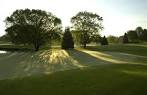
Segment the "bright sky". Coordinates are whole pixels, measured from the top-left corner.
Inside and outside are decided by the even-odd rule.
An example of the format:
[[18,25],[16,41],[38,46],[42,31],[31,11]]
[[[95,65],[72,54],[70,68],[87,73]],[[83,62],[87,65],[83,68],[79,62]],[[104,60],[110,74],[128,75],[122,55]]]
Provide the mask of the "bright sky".
[[96,13],[101,16],[102,16],[104,20],[103,23],[105,29],[100,33],[103,35],[112,35],[119,36],[124,34],[127,30],[134,29],[138,26],[142,26],[143,28],[147,28],[147,10],[146,12],[147,6],[147,0],[0,0],[0,35],[6,34],[5,33],[5,25],[4,21],[6,17],[11,15],[16,9],[23,9],[27,8],[34,9],[40,9],[45,10],[49,12],[51,12],[58,17],[62,19],[62,22],[63,26],[69,26],[70,24],[70,18],[75,15],[80,11],[85,11],[85,10]]

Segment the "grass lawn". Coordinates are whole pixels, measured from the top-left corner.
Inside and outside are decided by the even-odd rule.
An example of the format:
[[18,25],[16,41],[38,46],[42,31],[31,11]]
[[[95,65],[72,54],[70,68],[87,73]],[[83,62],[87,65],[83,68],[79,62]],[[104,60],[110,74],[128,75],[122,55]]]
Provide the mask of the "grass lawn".
[[17,95],[146,95],[147,87],[146,88],[147,82],[147,53],[146,55],[147,49],[146,45],[112,45],[108,46],[90,47],[86,49],[66,50],[68,51],[57,49],[48,50],[44,50],[37,52],[9,52],[5,54],[0,54],[0,95],[8,95],[12,94]]
[[121,52],[133,54],[147,56],[147,44],[125,44],[127,45],[119,44],[112,44],[114,45],[102,46],[93,47],[89,47],[87,48],[91,50],[102,51],[106,51],[117,52]]

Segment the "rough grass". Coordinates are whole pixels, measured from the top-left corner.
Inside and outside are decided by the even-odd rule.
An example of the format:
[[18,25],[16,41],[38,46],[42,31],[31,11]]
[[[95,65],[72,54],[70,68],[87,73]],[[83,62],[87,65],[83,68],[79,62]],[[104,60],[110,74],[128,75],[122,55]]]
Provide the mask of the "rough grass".
[[68,50],[66,51],[57,49],[50,51],[51,50],[40,51],[36,53],[34,52],[27,53],[23,52],[12,52],[4,54],[0,54],[0,79],[4,79],[0,81],[0,95],[8,95],[12,94],[17,95],[146,95],[147,87],[146,89],[147,82],[146,84],[147,78],[147,58],[146,54],[147,48],[146,46],[130,45],[111,45],[113,46],[89,47],[86,49]]

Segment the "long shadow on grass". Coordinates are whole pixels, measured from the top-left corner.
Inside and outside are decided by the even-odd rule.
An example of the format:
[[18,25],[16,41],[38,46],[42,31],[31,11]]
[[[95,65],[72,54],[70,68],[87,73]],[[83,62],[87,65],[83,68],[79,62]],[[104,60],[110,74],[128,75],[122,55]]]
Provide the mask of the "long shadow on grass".
[[[18,76],[28,75],[29,73],[25,71],[26,66],[27,67],[31,67],[32,65],[30,63],[31,61],[29,60],[33,60],[32,58],[32,54],[33,56],[34,52],[7,52],[9,53],[1,54],[0,53],[1,58],[0,59],[0,79],[10,78]],[[29,69],[32,70],[33,70],[33,66],[32,68]]]
[[[94,65],[105,64],[107,63],[105,62],[107,61],[103,60],[102,60],[98,58],[94,57],[89,54],[79,50],[73,49],[75,50],[66,50],[66,51],[69,55],[80,63],[86,66]],[[107,62],[108,63],[113,63],[111,62]]]
[[[20,77],[34,75],[38,74],[51,73],[59,71],[67,70],[72,69],[82,68],[84,67],[97,65],[101,64],[105,64],[106,62],[81,51],[75,50],[66,50],[68,51],[62,50],[44,50],[46,51],[32,52],[14,52],[8,53],[1,55],[0,56],[2,56],[2,58],[0,58],[0,79]],[[109,63],[108,61],[107,63]]]
[[147,65],[146,63],[147,61],[145,57],[142,57],[133,55],[129,55],[121,53],[109,52],[92,51],[91,50],[83,49],[79,49],[77,50],[68,50],[66,51],[70,54],[69,55],[80,63],[84,64],[85,65],[91,65],[106,64],[112,63],[115,64],[113,63],[120,64],[134,64]]
[[[17,77],[34,75],[50,73],[66,70],[73,69],[81,68],[86,67],[106,64],[117,63],[123,63],[122,61],[117,59],[118,58],[113,58],[113,55],[104,53],[103,52],[91,51],[85,50],[87,51],[79,50],[51,50],[44,50],[46,51],[32,52],[16,52],[5,54],[0,54],[0,56],[3,58],[0,58],[0,79],[10,78]],[[126,62],[125,60],[124,64]],[[141,63],[140,65],[142,65]]]
[[104,51],[119,52],[128,53],[137,55],[146,56],[147,56],[147,52],[146,54],[147,50],[147,47],[145,46],[135,44],[137,45],[135,45],[131,44],[133,45],[130,44],[126,45],[121,44],[123,45],[119,44],[114,45],[102,46],[88,46],[87,49],[97,51]]
[[44,50],[46,51],[32,52],[13,52],[4,54],[0,54],[0,56],[3,58],[0,58],[0,79],[11,78],[20,77],[42,74],[46,73],[47,74],[59,71],[67,70],[71,69],[84,68],[82,67],[86,66],[86,62],[84,65],[84,63],[82,64],[76,60],[71,56],[64,50]]
[[147,58],[144,56],[135,55],[124,53],[116,52],[112,52],[104,51],[106,52],[102,51],[104,52],[96,51],[86,50],[82,50],[82,51],[87,53],[95,57],[103,60],[112,62],[113,63],[123,63],[134,64],[138,64],[147,65],[146,62],[147,62]]

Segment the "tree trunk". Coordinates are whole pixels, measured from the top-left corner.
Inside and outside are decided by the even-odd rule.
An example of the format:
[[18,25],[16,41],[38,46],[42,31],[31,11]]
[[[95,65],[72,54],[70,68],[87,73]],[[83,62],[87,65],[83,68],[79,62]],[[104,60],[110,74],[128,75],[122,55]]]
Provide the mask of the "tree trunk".
[[34,45],[35,51],[39,51],[39,47],[41,47],[37,44]]
[[83,38],[84,42],[83,44],[84,46],[82,47],[86,48],[87,40],[87,32],[85,32],[84,35],[84,40]]
[[86,43],[85,44],[84,42],[83,47],[86,48]]

